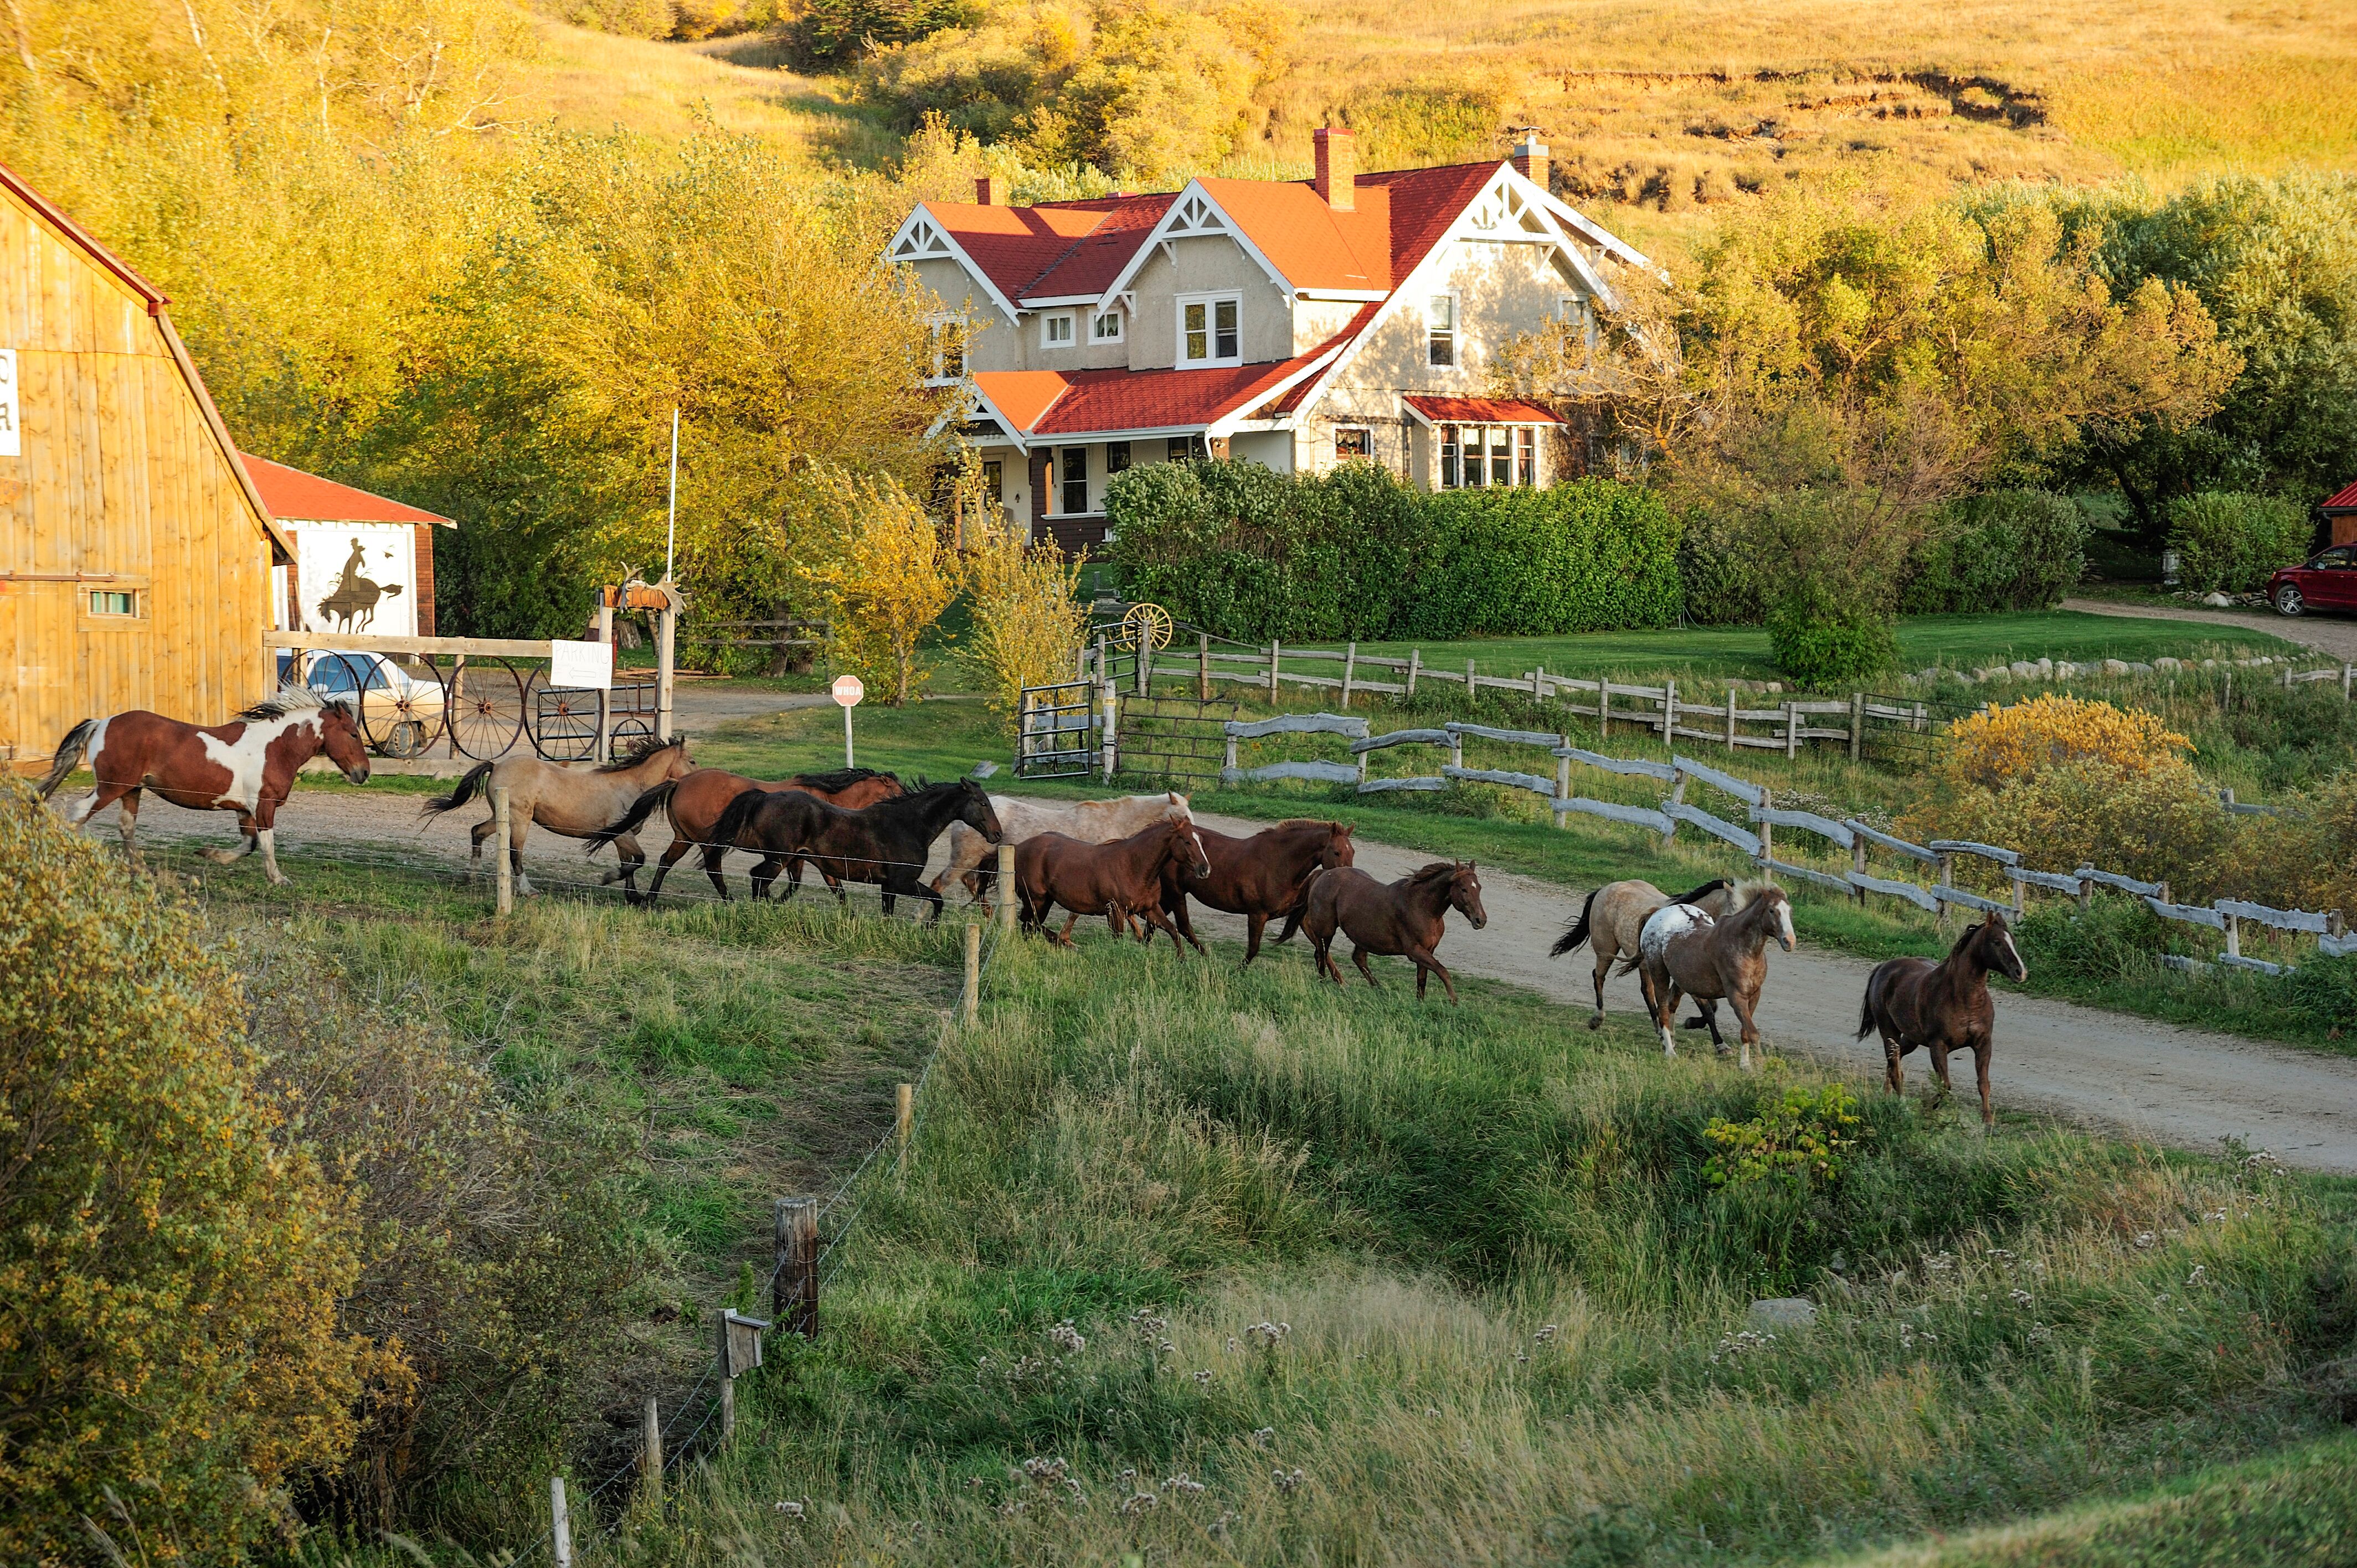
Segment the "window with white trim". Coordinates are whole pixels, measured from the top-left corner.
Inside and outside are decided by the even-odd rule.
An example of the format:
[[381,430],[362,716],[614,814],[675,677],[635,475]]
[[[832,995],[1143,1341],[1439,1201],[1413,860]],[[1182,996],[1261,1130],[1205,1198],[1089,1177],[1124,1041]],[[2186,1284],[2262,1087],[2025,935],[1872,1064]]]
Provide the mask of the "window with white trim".
[[1427,318],[1428,363],[1437,366],[1454,366],[1457,362],[1456,339],[1458,326],[1458,300],[1454,295],[1435,295],[1428,301]]
[[1060,454],[1061,473],[1060,513],[1069,516],[1087,514],[1089,510],[1087,448],[1083,446],[1062,448]]
[[1372,430],[1364,426],[1337,426],[1334,431],[1336,461],[1367,460],[1372,458]]
[[1120,343],[1124,338],[1124,316],[1119,310],[1092,313],[1090,338],[1095,344]]
[[1535,424],[1505,425],[1443,424],[1435,427],[1438,456],[1437,484],[1438,489],[1536,487],[1540,480]]
[[966,319],[959,316],[940,316],[931,319],[931,381],[936,383],[953,381],[963,379],[967,371],[967,346],[970,331]]
[[1044,315],[1041,319],[1041,345],[1043,349],[1068,349],[1075,346],[1075,317],[1070,311]]
[[1240,319],[1241,294],[1211,295],[1178,297],[1178,364],[1183,367],[1241,363]]
[[1557,318],[1576,329],[1579,339],[1591,355],[1595,351],[1598,340],[1598,327],[1592,300],[1578,296],[1566,295],[1559,297],[1557,306]]

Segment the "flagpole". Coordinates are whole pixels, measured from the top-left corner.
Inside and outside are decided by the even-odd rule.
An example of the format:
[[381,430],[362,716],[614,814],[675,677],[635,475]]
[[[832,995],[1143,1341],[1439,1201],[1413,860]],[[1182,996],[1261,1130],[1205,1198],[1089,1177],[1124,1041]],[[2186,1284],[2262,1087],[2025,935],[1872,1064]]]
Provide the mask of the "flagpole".
[[669,505],[667,526],[665,582],[673,581],[675,547],[677,481],[679,445],[679,407],[675,404],[673,413],[670,466]]

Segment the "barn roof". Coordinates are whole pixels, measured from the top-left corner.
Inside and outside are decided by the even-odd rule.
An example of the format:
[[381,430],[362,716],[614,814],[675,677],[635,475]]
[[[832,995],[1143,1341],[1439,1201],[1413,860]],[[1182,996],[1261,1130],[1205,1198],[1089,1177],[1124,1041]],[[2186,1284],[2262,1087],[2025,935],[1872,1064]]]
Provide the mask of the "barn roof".
[[456,527],[455,521],[371,492],[341,484],[254,455],[240,454],[244,467],[273,513],[280,520],[332,522],[427,523]]
[[2322,509],[2327,514],[2349,511],[2357,511],[2357,483],[2353,483],[2326,499],[2321,504]]

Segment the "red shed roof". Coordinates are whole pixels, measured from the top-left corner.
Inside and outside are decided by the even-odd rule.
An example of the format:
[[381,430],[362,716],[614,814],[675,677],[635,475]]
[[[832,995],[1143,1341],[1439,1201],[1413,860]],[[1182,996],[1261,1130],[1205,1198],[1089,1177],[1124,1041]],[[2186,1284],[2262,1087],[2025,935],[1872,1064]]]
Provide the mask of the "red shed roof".
[[1404,396],[1403,402],[1429,423],[1502,424],[1562,423],[1556,415],[1539,405],[1517,400],[1464,398],[1416,394]]
[[2352,483],[2326,499],[2322,504],[2322,510],[2329,513],[2357,511],[2357,483]]
[[240,455],[256,487],[275,517],[291,521],[425,523],[455,526],[455,520],[248,454]]

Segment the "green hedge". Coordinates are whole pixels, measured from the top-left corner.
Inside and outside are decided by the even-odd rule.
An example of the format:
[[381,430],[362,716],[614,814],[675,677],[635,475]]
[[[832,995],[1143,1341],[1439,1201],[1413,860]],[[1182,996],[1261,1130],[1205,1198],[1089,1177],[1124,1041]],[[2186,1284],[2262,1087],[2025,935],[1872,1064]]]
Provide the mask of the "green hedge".
[[2065,497],[2040,490],[2011,489],[1970,496],[1943,508],[1909,561],[1899,606],[1907,614],[1983,613],[2050,608],[2058,603],[2083,575],[2090,526],[2077,505]]
[[1424,494],[1369,465],[1350,464],[1327,476],[1288,477],[1249,463],[1225,461],[1148,465],[1122,473],[1108,489],[1105,511],[1116,539],[1110,552],[1127,597],[1152,600],[1215,634],[1247,641],[1407,639],[1443,640],[1476,635],[1534,635],[1675,624],[1681,609],[1676,525],[1655,496],[1609,480],[1585,478],[1541,490],[1500,489]]
[[2179,553],[2180,581],[2185,587],[2201,595],[2214,591],[2239,593],[2260,589],[2276,568],[2299,564],[2306,556],[2312,531],[2308,514],[2296,504],[2272,496],[2212,490],[2176,499],[2169,507],[2169,546]]

